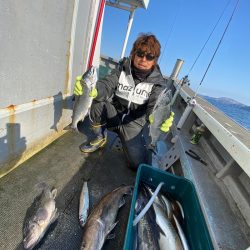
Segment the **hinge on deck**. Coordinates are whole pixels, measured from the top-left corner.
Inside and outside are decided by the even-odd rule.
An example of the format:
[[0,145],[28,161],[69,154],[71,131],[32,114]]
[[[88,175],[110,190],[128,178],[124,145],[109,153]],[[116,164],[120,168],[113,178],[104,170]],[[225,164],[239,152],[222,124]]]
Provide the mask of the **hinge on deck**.
[[[160,148],[164,147],[162,143],[161,145],[161,142],[158,142],[157,145],[157,149],[158,149],[156,154],[152,154],[152,166],[164,170],[168,170],[176,161],[180,159],[180,154],[177,146],[175,143],[166,153],[166,150],[163,150]],[[164,154],[160,153],[164,151],[165,151]]]

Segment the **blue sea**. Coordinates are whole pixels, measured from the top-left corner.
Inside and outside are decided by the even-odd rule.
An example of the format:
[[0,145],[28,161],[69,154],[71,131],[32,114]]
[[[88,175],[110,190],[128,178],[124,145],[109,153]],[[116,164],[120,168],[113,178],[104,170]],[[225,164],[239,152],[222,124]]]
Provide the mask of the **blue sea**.
[[215,98],[210,97],[206,96],[202,96],[213,105],[219,109],[223,112],[233,120],[243,127],[250,131],[250,108],[249,106],[245,106],[234,104],[228,103],[224,103],[220,101]]

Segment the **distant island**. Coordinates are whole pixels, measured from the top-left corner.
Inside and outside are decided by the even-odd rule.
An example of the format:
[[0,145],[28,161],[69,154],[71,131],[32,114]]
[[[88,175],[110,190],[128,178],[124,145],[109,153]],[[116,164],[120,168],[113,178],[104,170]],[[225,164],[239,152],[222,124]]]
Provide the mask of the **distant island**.
[[204,95],[200,95],[200,97],[207,101],[219,109],[236,122],[240,125],[248,130],[250,130],[250,107],[235,100],[230,98],[224,97],[217,98]]
[[231,105],[235,107],[249,111],[250,111],[250,106],[248,106],[237,101],[231,98],[225,97],[221,97],[215,98],[217,97],[212,97],[204,95],[199,95],[203,98],[210,102],[216,106],[219,106],[216,104],[227,105]]

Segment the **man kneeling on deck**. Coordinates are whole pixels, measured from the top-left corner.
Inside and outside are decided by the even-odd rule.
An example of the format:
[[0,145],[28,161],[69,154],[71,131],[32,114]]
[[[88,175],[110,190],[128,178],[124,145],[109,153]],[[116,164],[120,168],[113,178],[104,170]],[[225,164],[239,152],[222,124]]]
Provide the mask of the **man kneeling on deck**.
[[[92,122],[92,129],[97,137],[89,143],[80,145],[81,152],[89,153],[93,152],[104,146],[107,142],[107,129],[118,133],[122,143],[125,154],[131,168],[137,169],[140,163],[146,163],[148,151],[145,146],[145,142],[142,133],[143,127],[148,123],[153,122],[152,111],[158,96],[166,86],[165,81],[162,75],[157,61],[160,55],[160,44],[154,35],[148,34],[142,34],[135,41],[129,58],[125,58],[121,60],[117,69],[103,79],[98,81],[95,89],[89,94],[94,98],[90,112],[90,118]],[[74,95],[82,95],[84,90],[78,80],[75,86]],[[167,123],[168,125],[167,131],[171,127],[173,118],[171,117]]]

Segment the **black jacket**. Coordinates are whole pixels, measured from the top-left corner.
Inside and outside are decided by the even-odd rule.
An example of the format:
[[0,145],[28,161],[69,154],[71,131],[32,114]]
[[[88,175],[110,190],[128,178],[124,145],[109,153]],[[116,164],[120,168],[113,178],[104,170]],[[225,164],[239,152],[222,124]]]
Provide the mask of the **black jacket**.
[[163,77],[158,65],[156,65],[146,78],[142,80],[137,78],[136,75],[132,74],[130,58],[125,58],[119,62],[119,66],[108,75],[104,78],[98,81],[96,87],[98,92],[98,96],[96,97],[95,101],[99,102],[103,101],[110,100],[116,108],[120,113],[128,113],[128,101],[115,95],[115,92],[117,89],[121,72],[124,71],[126,75],[132,75],[136,86],[140,82],[145,82],[152,83],[153,85],[148,101],[145,103],[140,105],[132,102],[129,108],[129,116],[133,119],[144,118],[145,122],[148,120],[148,116],[151,114],[157,98],[161,92],[166,86],[166,81]]

